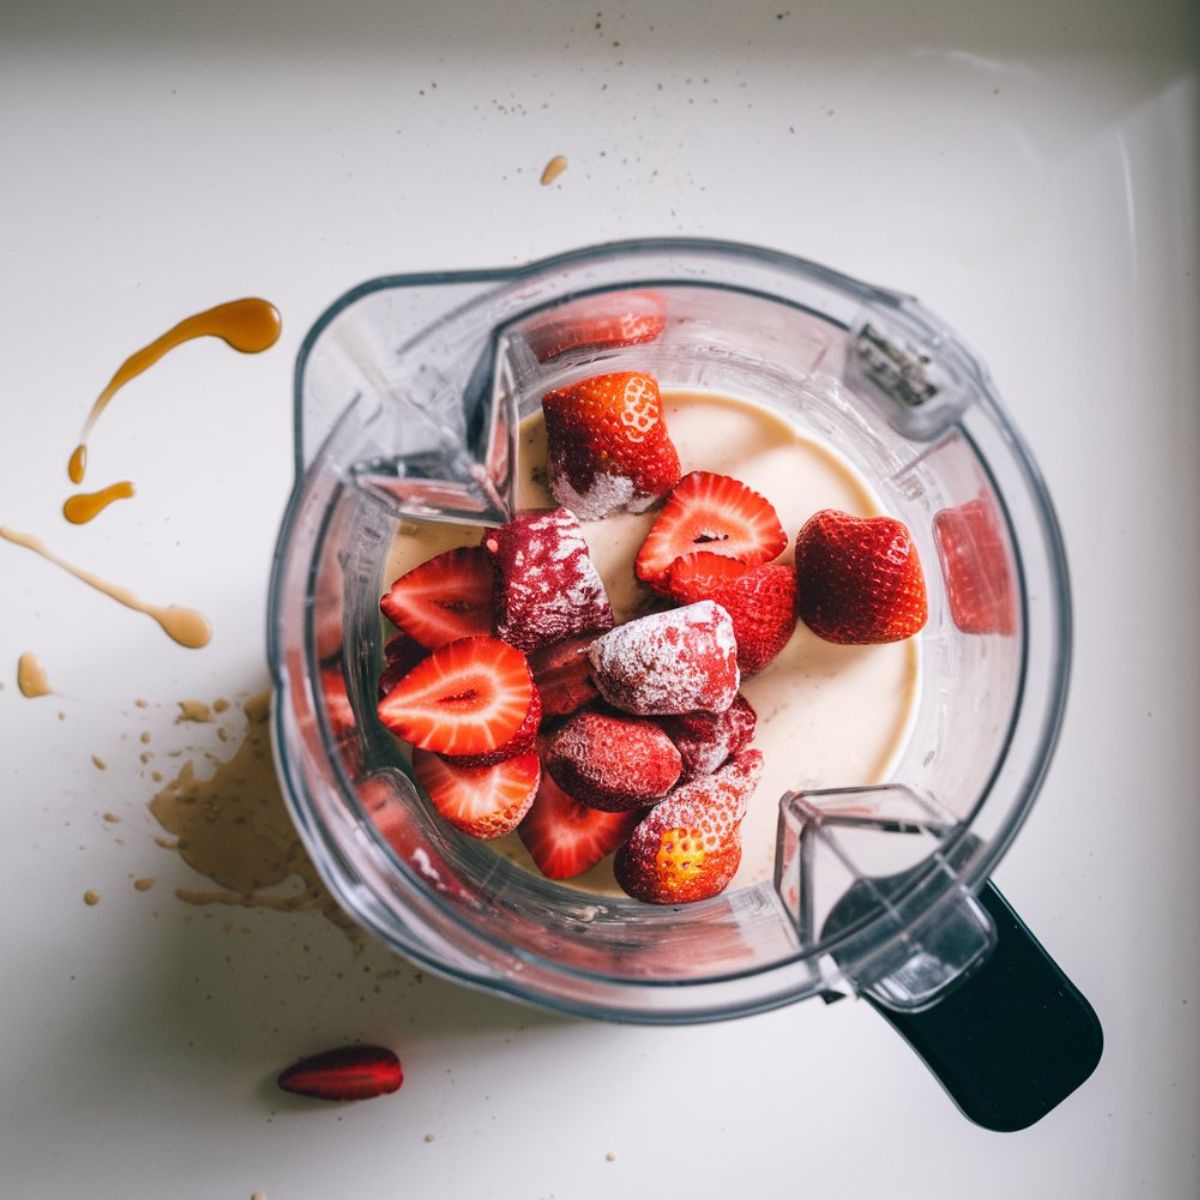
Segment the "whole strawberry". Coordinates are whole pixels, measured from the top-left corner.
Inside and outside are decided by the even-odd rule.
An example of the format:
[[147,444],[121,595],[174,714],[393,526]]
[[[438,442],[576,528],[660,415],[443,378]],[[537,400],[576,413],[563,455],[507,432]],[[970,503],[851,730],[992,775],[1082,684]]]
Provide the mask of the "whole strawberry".
[[546,394],[542,400],[547,436],[547,466],[550,491],[557,503],[570,509],[582,520],[595,520],[622,510],[641,512],[680,481],[680,467],[677,453],[668,433],[657,381],[645,373],[627,372],[592,377]]
[[903,640],[920,631],[927,619],[926,589],[917,551],[906,525],[890,517],[859,518],[836,510],[822,510],[809,519],[796,539],[797,612],[801,620],[823,640],[841,644],[874,644]]
[[679,752],[683,767],[679,782],[685,782],[697,776],[711,774],[751,741],[755,729],[757,717],[754,709],[740,693],[729,708],[721,713],[698,711],[661,718],[659,723]]

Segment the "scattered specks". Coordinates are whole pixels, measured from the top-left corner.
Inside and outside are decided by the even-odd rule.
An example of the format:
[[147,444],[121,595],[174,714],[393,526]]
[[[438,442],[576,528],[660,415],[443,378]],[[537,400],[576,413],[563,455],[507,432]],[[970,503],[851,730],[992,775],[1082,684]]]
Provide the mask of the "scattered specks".
[[83,897],[84,903],[89,907],[97,905],[100,901],[100,893],[93,889],[89,889],[84,892]]

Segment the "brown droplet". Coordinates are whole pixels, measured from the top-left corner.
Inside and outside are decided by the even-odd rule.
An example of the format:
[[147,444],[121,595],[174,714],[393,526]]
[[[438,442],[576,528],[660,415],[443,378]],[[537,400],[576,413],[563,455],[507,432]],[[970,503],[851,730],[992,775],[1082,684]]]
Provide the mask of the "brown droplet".
[[95,754],[91,754],[91,760],[93,764],[97,769],[102,771],[107,769],[107,762],[99,756]]
[[116,823],[120,822],[121,818],[116,812],[107,811],[102,814],[102,818],[105,822],[112,823]]
[[135,700],[135,706],[141,709],[145,709],[149,706],[149,702],[143,698],[139,698]]
[[184,700],[178,702],[179,714],[176,718],[176,724],[185,722],[204,723],[210,723],[213,719],[213,712],[209,705],[201,701],[195,700]]
[[135,889],[140,892],[144,892],[149,890],[156,884],[156,879],[152,877],[143,877],[135,880],[133,885]]
[[92,889],[87,889],[83,895],[83,899],[86,905],[91,906],[97,905],[100,901],[100,893]]
[[111,504],[118,500],[134,497],[135,491],[134,485],[129,481],[122,481],[92,493],[79,493],[68,498],[63,504],[63,515],[70,523],[80,525],[90,522]]
[[218,697],[213,703],[212,708],[215,713],[220,714],[228,710],[232,704],[226,697]]
[[559,154],[551,158],[546,164],[540,178],[541,186],[549,186],[567,169],[568,161],[564,155]]
[[151,732],[147,730],[140,733],[139,739],[142,744],[149,744],[151,740]]
[[20,655],[17,668],[17,681],[20,692],[25,698],[37,698],[49,694],[53,691],[44,668],[37,656],[32,652],[27,652]]

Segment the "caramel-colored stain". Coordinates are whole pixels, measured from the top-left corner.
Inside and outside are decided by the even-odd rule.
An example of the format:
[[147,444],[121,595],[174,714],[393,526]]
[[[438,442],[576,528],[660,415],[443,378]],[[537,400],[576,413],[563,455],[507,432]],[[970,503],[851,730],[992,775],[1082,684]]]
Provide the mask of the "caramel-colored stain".
[[82,493],[69,497],[63,505],[63,515],[72,524],[81,525],[89,522],[115,501],[133,497],[135,493],[134,485],[129,481],[122,481],[92,493]]
[[107,769],[107,764],[105,760],[96,754],[91,754],[91,760],[96,769],[103,771]]
[[183,700],[178,702],[179,714],[176,718],[176,724],[185,722],[204,723],[211,723],[213,719],[213,712],[211,707],[202,701],[194,700]]
[[135,880],[133,885],[135,889],[140,892],[144,892],[149,890],[156,884],[156,879],[152,877],[143,877]]
[[93,889],[89,889],[84,892],[83,897],[84,903],[89,906],[96,906],[100,901],[100,893]]
[[541,186],[548,186],[555,182],[568,167],[568,161],[566,156],[560,154],[552,157],[546,164],[540,178]]
[[26,652],[19,656],[17,670],[17,681],[20,692],[25,698],[36,698],[51,694],[53,690],[45,670],[37,656],[32,652]]
[[0,525],[0,538],[29,550],[64,570],[84,583],[128,608],[152,617],[172,640],[187,648],[196,649],[206,646],[212,638],[212,628],[207,618],[197,611],[181,606],[158,606],[143,601],[127,588],[108,582],[91,573],[68,562],[52,552],[36,537]]
[[[243,741],[231,759],[219,761],[211,778],[200,779],[191,760],[149,801],[149,809],[164,830],[177,838],[174,848],[193,869],[212,880],[220,890],[176,889],[178,898],[197,905],[224,904],[292,911],[317,909],[344,928],[351,927],[325,888],[298,838],[284,804],[272,762],[268,716],[271,695],[266,692],[243,705],[248,723]],[[301,892],[282,895],[269,891],[295,876],[304,885]]]

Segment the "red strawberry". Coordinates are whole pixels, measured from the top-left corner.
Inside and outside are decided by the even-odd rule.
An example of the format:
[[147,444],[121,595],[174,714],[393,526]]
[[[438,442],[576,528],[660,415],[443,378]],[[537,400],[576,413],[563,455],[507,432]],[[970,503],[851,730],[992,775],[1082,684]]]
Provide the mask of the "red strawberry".
[[404,633],[398,633],[387,642],[384,647],[385,665],[379,680],[379,692],[382,699],[414,666],[428,656],[429,650]]
[[934,529],[946,584],[951,617],[955,625],[965,633],[1011,635],[1016,627],[1012,575],[994,506],[984,495],[959,506],[937,513],[934,519]]
[[602,350],[650,342],[660,336],[666,324],[666,304],[662,296],[651,292],[625,291],[595,295],[561,305],[534,319],[524,331],[525,338],[539,362],[546,362],[572,350]]
[[533,802],[541,772],[539,756],[532,751],[491,766],[473,767],[418,749],[413,752],[413,771],[438,812],[456,828],[469,836],[481,839],[491,839],[510,833],[520,822]]
[[401,679],[378,705],[379,719],[394,735],[420,748],[450,755],[486,756],[508,745],[527,722],[531,708],[539,703],[527,662],[522,652],[493,637],[470,637],[442,645]]
[[570,718],[550,741],[546,751],[546,769],[556,783],[577,800],[607,812],[621,812],[642,808],[666,795],[678,780],[681,768],[681,756],[665,732],[655,722],[585,711]]
[[491,604],[492,576],[488,561],[482,549],[471,547],[448,550],[421,564],[395,581],[379,604],[384,614],[395,625],[425,647],[434,648],[461,638],[492,633]]
[[699,549],[755,565],[775,559],[786,547],[787,539],[774,508],[764,497],[732,477],[696,470],[683,478],[672,492],[641,547],[634,566],[637,577],[659,591],[665,591],[668,572],[674,560]]
[[668,798],[649,811],[617,854],[614,866],[617,882],[631,897],[651,903],[676,904],[706,899],[723,891],[736,872],[741,858],[740,826],[762,770],[762,754],[755,750],[744,750],[714,774],[700,777],[676,789]]
[[540,694],[535,685],[529,707],[522,723],[511,737],[491,751],[479,754],[447,755],[456,766],[471,767],[488,767],[519,755],[524,755],[534,747],[542,719],[542,708]]
[[611,629],[614,618],[604,587],[591,559],[578,519],[566,507],[552,510],[528,510],[519,513],[504,526],[484,532],[482,547],[494,565],[493,608],[495,631],[499,637],[520,649],[529,651],[590,630]]
[[602,697],[616,708],[640,715],[669,715],[701,710],[720,712],[728,708],[736,696],[740,680],[732,622],[725,610],[709,600],[681,608],[653,614],[629,622],[599,637],[588,650],[593,680]]
[[403,1074],[399,1058],[391,1051],[379,1046],[353,1045],[329,1051],[301,1060],[282,1072],[277,1081],[280,1088],[290,1093],[327,1100],[344,1101],[368,1099],[397,1091],[402,1084]]
[[684,782],[698,776],[710,774],[747,745],[752,739],[756,724],[756,711],[740,693],[732,705],[724,713],[696,712],[662,718],[661,725],[680,753],[684,768],[679,779]]
[[704,599],[712,599],[730,614],[736,639],[738,663],[744,677],[761,671],[787,644],[795,625],[796,578],[792,567],[770,563],[747,567],[736,560],[706,551],[698,551],[676,560],[669,570],[667,585],[671,595],[685,604]]
[[548,773],[544,771],[534,804],[518,829],[518,835],[543,875],[556,880],[573,878],[590,869],[623,843],[640,816],[637,812],[617,813],[604,812],[583,804],[562,790]]
[[657,382],[648,374],[628,372],[591,377],[545,395],[542,400],[547,436],[547,466],[551,495],[583,520],[595,520],[617,511],[641,512],[680,480],[679,458],[668,433]]
[[568,715],[592,701],[598,694],[590,676],[590,664],[586,653],[598,634],[569,640],[529,653],[528,660],[542,703],[544,716],[549,718]]
[[903,640],[920,631],[927,618],[926,590],[917,551],[907,527],[890,517],[859,518],[836,510],[822,510],[809,519],[797,537],[796,560],[799,617],[822,639],[839,644],[873,644]]

